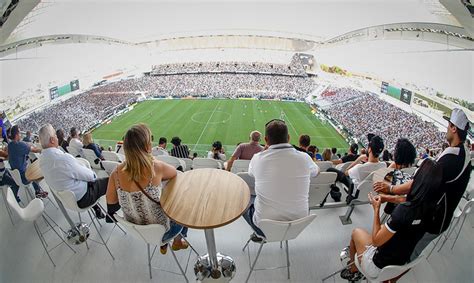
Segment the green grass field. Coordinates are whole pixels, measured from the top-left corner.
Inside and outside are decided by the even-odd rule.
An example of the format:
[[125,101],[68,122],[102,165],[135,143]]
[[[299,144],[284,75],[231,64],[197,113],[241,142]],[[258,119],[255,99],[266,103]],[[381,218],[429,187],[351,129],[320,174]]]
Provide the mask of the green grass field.
[[168,138],[168,147],[171,148],[170,140],[174,136],[179,136],[184,144],[188,145],[192,152],[198,152],[198,156],[202,156],[211,148],[211,144],[217,140],[222,141],[227,155],[230,156],[238,143],[248,141],[249,133],[253,130],[258,130],[263,133],[265,124],[269,120],[283,116],[289,129],[291,143],[298,144],[298,137],[302,134],[308,134],[311,138],[311,143],[320,148],[320,152],[327,147],[335,147],[345,152],[348,146],[344,139],[334,130],[330,124],[324,124],[311,113],[311,109],[307,104],[298,102],[263,101],[255,100],[221,100],[161,100],[147,101],[140,103],[132,110],[115,119],[111,123],[101,126],[93,132],[94,141],[104,146],[113,145],[122,138],[127,129],[132,125],[138,123],[145,123],[150,127],[157,143],[160,136]]

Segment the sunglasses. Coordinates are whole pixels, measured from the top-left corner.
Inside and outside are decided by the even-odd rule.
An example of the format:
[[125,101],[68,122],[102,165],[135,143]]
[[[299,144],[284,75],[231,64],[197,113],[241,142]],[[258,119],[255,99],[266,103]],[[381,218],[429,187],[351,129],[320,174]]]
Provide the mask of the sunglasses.
[[275,121],[281,122],[286,125],[285,121],[280,119],[273,119],[269,121],[265,124],[265,128],[266,127],[271,123]]

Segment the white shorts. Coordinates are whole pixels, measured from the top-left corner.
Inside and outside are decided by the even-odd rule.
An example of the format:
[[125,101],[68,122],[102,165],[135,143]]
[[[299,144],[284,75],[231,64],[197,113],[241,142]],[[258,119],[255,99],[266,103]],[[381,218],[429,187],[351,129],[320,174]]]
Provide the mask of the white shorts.
[[373,261],[373,257],[377,249],[376,247],[372,246],[367,246],[366,250],[363,254],[361,260],[361,268],[363,269],[363,273],[369,276],[374,278],[378,276],[381,270],[381,269],[376,266]]

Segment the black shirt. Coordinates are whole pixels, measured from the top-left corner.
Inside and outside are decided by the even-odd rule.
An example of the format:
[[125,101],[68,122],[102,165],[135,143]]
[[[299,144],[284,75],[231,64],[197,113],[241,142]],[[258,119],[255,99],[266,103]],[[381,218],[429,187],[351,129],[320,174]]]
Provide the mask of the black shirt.
[[[454,212],[467,187],[470,178],[471,166],[469,156],[466,156],[466,152],[462,142],[461,144],[455,147],[448,147],[438,158],[437,162],[442,168],[443,175],[442,179],[442,183],[439,189],[433,192],[433,197],[435,201],[439,200],[446,193],[446,208],[443,204],[441,211],[436,211],[437,216],[436,219],[438,225],[435,225],[442,231],[427,230],[431,233],[437,234],[446,230],[450,223]],[[465,168],[466,157],[469,162]],[[444,213],[446,213],[445,218]]]
[[172,154],[170,155],[178,158],[189,158],[189,150],[187,145],[180,145],[172,148],[170,153]]
[[342,157],[342,159],[341,157],[342,163],[351,162],[355,161],[359,156],[360,155],[350,153],[350,154],[347,155]]
[[387,229],[395,234],[387,242],[378,248],[373,258],[373,262],[377,267],[382,268],[388,265],[404,265],[410,261],[410,257],[416,245],[425,233],[425,229],[424,224],[418,216],[417,209],[410,207],[405,204],[400,204],[395,208],[386,224]]

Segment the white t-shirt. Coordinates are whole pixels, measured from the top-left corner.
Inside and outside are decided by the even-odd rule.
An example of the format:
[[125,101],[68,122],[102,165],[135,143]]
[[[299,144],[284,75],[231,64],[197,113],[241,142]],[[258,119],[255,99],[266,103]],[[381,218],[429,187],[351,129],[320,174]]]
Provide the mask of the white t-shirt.
[[80,151],[81,151],[83,147],[83,143],[77,138],[72,138],[69,143],[69,146],[72,147],[73,147],[77,149]]
[[289,144],[278,144],[271,146],[266,150],[254,155],[250,163],[248,173],[255,178],[255,186],[256,198],[254,203],[255,211],[253,218],[254,223],[258,226],[261,219],[268,219],[280,221],[289,221],[298,219],[308,215],[308,204],[310,177],[316,177],[320,171],[318,167],[307,153],[298,151]]
[[358,164],[349,170],[349,176],[353,181],[355,185],[357,185],[365,179],[371,173],[377,170],[382,168],[386,168],[387,166],[385,162],[379,162],[375,163],[371,162],[367,162],[363,164]]
[[[226,161],[226,155],[221,153],[218,154],[219,160],[224,161]],[[209,150],[208,155],[207,157],[211,159],[214,159],[214,154],[211,150],[210,152]]]
[[161,156],[159,155],[169,156],[169,153],[164,149],[160,147],[156,147],[152,149],[152,155],[155,156]]

